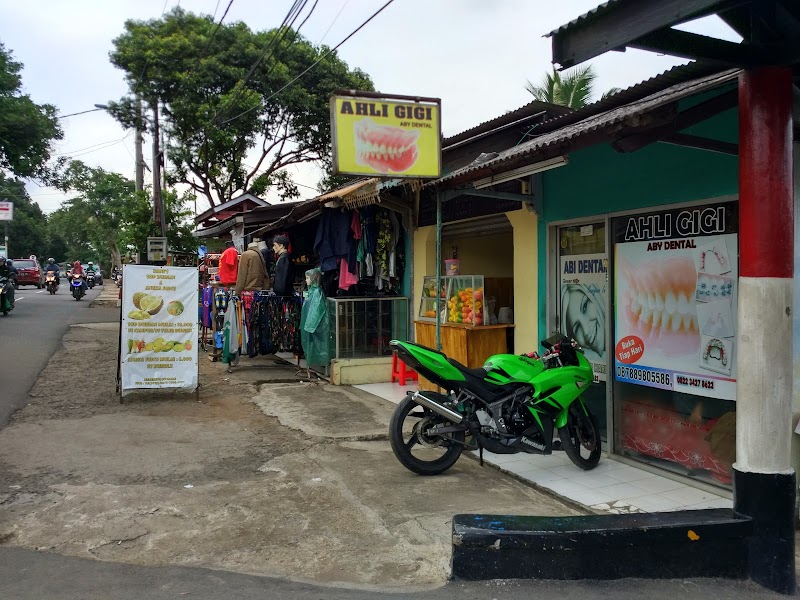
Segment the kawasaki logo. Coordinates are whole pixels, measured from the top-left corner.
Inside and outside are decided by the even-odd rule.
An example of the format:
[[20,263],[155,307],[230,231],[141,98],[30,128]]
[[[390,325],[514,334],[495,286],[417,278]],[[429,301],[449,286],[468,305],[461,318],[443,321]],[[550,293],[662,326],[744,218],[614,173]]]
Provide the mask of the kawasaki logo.
[[537,443],[523,436],[521,440],[523,443],[533,447],[538,450],[543,451],[545,450],[546,446],[542,444]]

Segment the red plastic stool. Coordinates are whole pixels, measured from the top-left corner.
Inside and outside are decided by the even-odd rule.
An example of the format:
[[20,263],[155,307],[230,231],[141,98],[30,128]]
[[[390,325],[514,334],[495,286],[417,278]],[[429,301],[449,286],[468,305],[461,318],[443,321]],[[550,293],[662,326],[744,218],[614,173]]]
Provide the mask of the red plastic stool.
[[395,379],[402,385],[405,385],[407,379],[418,381],[418,374],[412,369],[405,364],[402,360],[398,358],[397,354],[393,352],[392,366],[391,383],[394,383]]

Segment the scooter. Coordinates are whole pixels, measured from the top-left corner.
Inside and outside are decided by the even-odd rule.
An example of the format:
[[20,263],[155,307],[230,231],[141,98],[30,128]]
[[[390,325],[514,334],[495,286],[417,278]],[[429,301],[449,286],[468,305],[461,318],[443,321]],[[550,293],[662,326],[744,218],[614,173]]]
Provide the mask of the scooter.
[[463,450],[479,450],[481,457],[484,449],[497,454],[550,454],[555,450],[563,450],[574,464],[585,471],[598,465],[601,454],[601,440],[598,424],[581,395],[593,381],[592,367],[575,341],[558,334],[541,342],[546,351],[541,357],[536,352],[519,356],[506,354],[490,356],[482,368],[469,368],[433,349],[409,342],[393,341],[389,343],[401,360],[442,389],[445,393],[426,391],[410,392],[395,410],[390,423],[389,438],[393,453],[406,468],[421,475],[435,475],[446,471],[457,461]]
[[79,274],[73,274],[70,285],[71,289],[72,296],[78,301],[84,296],[86,292],[84,288],[84,284],[82,276]]
[[45,278],[45,285],[47,290],[51,295],[55,294],[59,286],[59,280],[57,275],[52,271],[47,271]]
[[88,288],[92,290],[95,285],[95,274],[91,271],[89,271],[86,275],[86,280]]

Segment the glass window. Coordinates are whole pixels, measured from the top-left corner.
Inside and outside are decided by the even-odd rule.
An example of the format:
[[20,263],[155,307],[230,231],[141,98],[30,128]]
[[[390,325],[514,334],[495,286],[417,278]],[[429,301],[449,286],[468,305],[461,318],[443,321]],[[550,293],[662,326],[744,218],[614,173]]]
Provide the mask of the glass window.
[[738,216],[736,203],[721,203],[688,208],[665,210],[616,218],[611,221],[611,238],[614,244],[613,284],[614,348],[613,404],[615,428],[615,449],[622,454],[710,483],[729,485],[735,454],[735,414],[736,380],[735,346],[738,276]]
[[558,228],[558,294],[556,327],[562,333],[576,340],[584,349],[586,356],[593,365],[595,383],[584,392],[583,398],[598,421],[603,439],[607,441],[606,380],[609,348],[606,313],[608,302],[608,259],[606,251],[606,228],[603,222]]
[[32,260],[28,259],[17,259],[12,261],[12,265],[17,268],[30,269],[36,268],[36,262]]

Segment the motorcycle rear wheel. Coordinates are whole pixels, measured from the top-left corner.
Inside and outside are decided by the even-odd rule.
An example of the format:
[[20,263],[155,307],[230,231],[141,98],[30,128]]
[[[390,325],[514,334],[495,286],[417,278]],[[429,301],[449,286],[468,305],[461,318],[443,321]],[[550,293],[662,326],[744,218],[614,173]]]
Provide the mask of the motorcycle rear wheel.
[[[389,434],[390,444],[395,455],[402,465],[414,473],[425,476],[438,475],[448,470],[457,461],[461,454],[465,437],[464,431],[451,434],[453,441],[440,437],[428,439],[420,429],[435,424],[448,423],[448,421],[414,402],[409,395],[397,406],[390,421]],[[416,457],[411,451],[416,448],[423,453]]]
[[574,464],[584,470],[590,470],[596,467],[599,462],[602,451],[599,427],[593,414],[589,410],[585,413],[578,402],[574,402],[569,408],[567,424],[559,430],[559,435],[563,449]]

